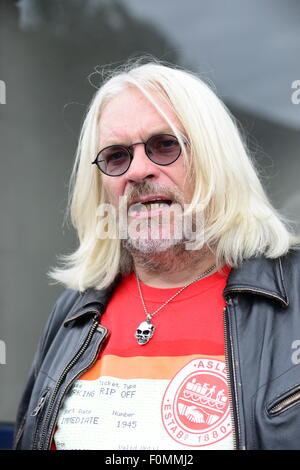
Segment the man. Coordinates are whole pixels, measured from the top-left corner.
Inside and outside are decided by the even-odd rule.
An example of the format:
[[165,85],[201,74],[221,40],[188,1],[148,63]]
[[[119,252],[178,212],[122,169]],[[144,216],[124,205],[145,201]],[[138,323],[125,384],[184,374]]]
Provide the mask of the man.
[[300,333],[299,300],[299,252],[291,235],[265,195],[232,118],[210,88],[191,73],[153,63],[131,67],[110,77],[94,96],[81,133],[72,181],[71,217],[80,239],[79,249],[67,259],[65,267],[52,272],[52,276],[67,287],[53,309],[37,351],[17,419],[15,447],[23,449],[273,449],[300,449],[300,371],[296,348]]

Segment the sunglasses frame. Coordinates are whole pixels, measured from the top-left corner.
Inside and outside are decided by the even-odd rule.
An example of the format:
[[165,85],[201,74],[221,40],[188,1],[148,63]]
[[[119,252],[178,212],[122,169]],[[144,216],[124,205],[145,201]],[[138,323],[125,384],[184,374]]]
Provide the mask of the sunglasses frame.
[[[161,133],[163,134],[156,134],[152,136],[145,142],[138,142],[134,143],[127,147],[123,145],[119,145],[117,144],[105,147],[99,151],[96,158],[91,164],[96,164],[98,169],[103,173],[111,177],[115,177],[120,176],[126,173],[129,169],[131,164],[134,157],[132,149],[135,145],[143,144],[145,153],[150,161],[160,166],[168,166],[175,162],[178,159],[182,152],[181,146],[176,136],[169,134]],[[152,160],[147,151],[147,145],[151,139],[161,136],[172,137],[178,142],[179,146],[179,153],[177,157],[169,163],[158,163]],[[125,150],[129,156],[130,160],[129,159],[129,164],[126,170],[119,174],[114,175],[107,173],[99,166],[99,162],[105,160],[98,160],[99,154],[106,150],[114,147],[118,147]]]

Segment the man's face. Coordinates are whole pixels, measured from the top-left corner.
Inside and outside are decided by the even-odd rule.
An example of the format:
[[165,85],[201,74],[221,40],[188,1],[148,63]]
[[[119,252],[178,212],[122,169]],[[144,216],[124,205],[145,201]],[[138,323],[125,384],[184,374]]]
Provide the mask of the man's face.
[[[170,227],[170,223],[174,223],[174,218],[169,216],[168,228],[166,223],[167,217],[162,221],[163,213],[166,217],[175,206],[186,204],[190,202],[193,192],[191,181],[185,183],[186,169],[184,165],[184,158],[182,154],[175,162],[167,166],[161,166],[154,163],[146,155],[144,145],[135,145],[132,150],[134,157],[128,170],[120,176],[112,177],[101,173],[103,184],[110,201],[115,207],[119,207],[120,196],[126,196],[128,213],[128,224],[132,223],[135,227],[137,222],[144,223],[139,229],[139,242],[132,242],[135,248],[139,247],[143,251],[155,249],[161,251],[171,246],[175,242],[170,240],[175,227]],[[137,142],[146,142],[151,136],[159,134],[174,134],[167,123],[155,108],[140,91],[132,88],[123,91],[110,101],[103,110],[99,125],[99,150],[108,146],[119,144],[127,146]],[[156,102],[165,113],[173,124],[182,132],[182,127],[173,111],[157,95],[153,94]],[[151,223],[157,223],[159,227],[159,237],[154,242],[149,229]],[[152,202],[149,201],[160,198],[171,200],[173,204]],[[143,206],[138,205],[139,201]]]

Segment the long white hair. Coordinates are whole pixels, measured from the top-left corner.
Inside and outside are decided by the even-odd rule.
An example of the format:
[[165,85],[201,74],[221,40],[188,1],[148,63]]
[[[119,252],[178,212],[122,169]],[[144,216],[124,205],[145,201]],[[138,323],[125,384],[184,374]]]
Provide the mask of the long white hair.
[[[263,254],[267,257],[274,258],[284,254],[298,241],[287,224],[270,203],[263,189],[246,146],[243,141],[236,122],[226,107],[206,83],[193,73],[174,67],[167,66],[152,61],[145,64],[131,63],[112,73],[94,95],[83,123],[71,178],[68,209],[70,213],[72,223],[78,234],[79,245],[75,252],[61,257],[62,266],[54,269],[49,273],[50,277],[68,287],[81,291],[91,287],[100,289],[108,286],[119,272],[123,271],[124,250],[119,239],[100,239],[97,235],[97,209],[99,204],[107,202],[107,197],[101,183],[101,175],[96,166],[91,164],[99,150],[99,135],[98,126],[104,106],[114,97],[128,87],[136,87],[153,103],[164,118],[168,120],[153,98],[154,93],[167,101],[177,116],[185,132],[189,145],[190,164],[187,171],[195,183],[194,195],[191,204],[191,210],[201,203],[205,216],[205,241],[208,246],[213,247],[218,269],[227,264],[235,268],[245,259]],[[173,123],[169,123],[180,140],[182,136]]]

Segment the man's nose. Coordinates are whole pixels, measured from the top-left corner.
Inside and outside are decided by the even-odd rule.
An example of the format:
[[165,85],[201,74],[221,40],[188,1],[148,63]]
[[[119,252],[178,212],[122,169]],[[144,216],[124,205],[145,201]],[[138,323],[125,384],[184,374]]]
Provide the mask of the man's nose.
[[141,181],[147,178],[151,178],[153,179],[158,176],[159,172],[159,167],[154,163],[150,160],[145,152],[145,147],[142,143],[140,144],[136,144],[132,149],[133,158],[130,166],[128,170],[125,174],[127,181]]

